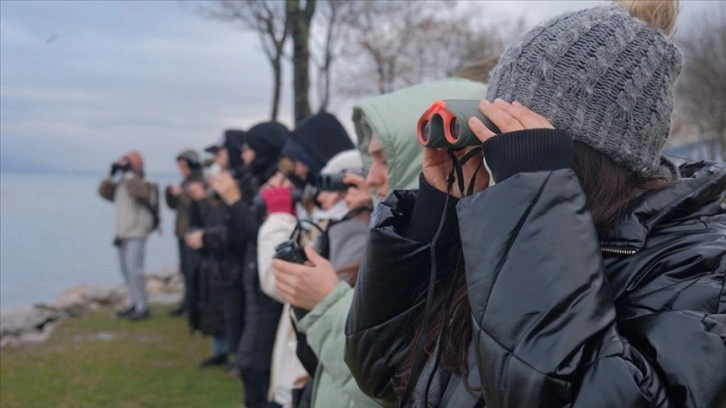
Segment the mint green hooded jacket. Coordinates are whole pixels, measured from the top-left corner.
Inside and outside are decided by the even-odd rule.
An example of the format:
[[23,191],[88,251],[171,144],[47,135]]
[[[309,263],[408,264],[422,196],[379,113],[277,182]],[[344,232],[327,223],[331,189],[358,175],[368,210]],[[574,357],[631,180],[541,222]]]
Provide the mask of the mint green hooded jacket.
[[[391,93],[372,97],[364,100],[354,107],[353,118],[358,139],[358,147],[366,163],[371,163],[367,151],[371,135],[366,126],[379,137],[387,159],[389,179],[389,191],[418,188],[418,177],[421,171],[422,149],[417,138],[417,124],[420,117],[433,102],[440,99],[483,99],[486,93],[486,84],[459,78],[449,78],[408,87]],[[320,361],[314,378],[312,402],[312,408],[379,407],[379,405],[361,392],[344,361],[345,335],[345,324],[353,295],[353,288],[345,282],[340,282],[334,291],[330,294],[299,322],[299,328],[307,337],[307,341]]]

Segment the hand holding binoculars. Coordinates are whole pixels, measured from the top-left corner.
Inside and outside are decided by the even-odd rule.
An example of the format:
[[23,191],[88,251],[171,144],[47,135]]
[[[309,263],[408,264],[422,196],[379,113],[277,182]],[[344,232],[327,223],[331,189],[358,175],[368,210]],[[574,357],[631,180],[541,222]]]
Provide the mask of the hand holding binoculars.
[[485,126],[495,133],[500,133],[500,129],[479,111],[479,100],[458,100],[450,99],[436,101],[428,108],[418,121],[417,133],[419,141],[424,147],[435,148],[461,148],[473,146],[480,146],[481,142],[468,126],[469,117],[475,117],[481,120]]

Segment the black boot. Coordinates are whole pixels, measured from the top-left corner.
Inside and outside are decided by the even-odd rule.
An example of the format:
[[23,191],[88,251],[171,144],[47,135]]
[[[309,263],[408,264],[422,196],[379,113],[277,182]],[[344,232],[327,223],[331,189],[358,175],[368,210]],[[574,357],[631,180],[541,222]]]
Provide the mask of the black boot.
[[203,368],[205,367],[218,366],[222,366],[226,364],[228,358],[226,353],[214,355],[206,359],[199,363],[199,367]]
[[181,316],[185,314],[187,312],[185,303],[183,303],[176,308],[170,311],[169,314],[172,316]]
[[120,310],[119,309],[116,313],[118,317],[127,317],[131,316],[134,312],[135,311],[134,306],[128,306],[127,308]]
[[142,320],[147,319],[150,317],[150,313],[148,309],[146,310],[133,312],[129,317],[129,320],[134,321],[138,321]]

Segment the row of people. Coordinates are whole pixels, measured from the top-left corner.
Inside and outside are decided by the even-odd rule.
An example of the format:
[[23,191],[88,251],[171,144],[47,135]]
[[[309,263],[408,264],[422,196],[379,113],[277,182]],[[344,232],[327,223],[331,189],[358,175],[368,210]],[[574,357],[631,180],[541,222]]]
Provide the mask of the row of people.
[[[243,384],[246,407],[487,406],[722,406],[726,401],[726,300],[726,166],[716,163],[682,163],[660,156],[669,131],[674,85],[682,58],[665,34],[674,26],[673,2],[620,2],[563,15],[533,30],[507,49],[489,77],[487,64],[448,79],[421,84],[359,102],[352,112],[358,141],[355,147],[336,118],[326,113],[311,116],[291,131],[274,122],[258,124],[245,132],[227,132],[223,141],[212,149],[223,172],[211,171],[207,187],[194,180],[168,194],[188,190],[188,220],[183,242],[200,260],[189,274],[187,306],[192,327],[214,337],[213,363],[223,363],[233,351]],[[490,125],[471,117],[466,125],[480,145],[464,149],[420,148],[416,125],[433,100],[482,98],[479,109]],[[343,187],[328,189],[333,175]]]

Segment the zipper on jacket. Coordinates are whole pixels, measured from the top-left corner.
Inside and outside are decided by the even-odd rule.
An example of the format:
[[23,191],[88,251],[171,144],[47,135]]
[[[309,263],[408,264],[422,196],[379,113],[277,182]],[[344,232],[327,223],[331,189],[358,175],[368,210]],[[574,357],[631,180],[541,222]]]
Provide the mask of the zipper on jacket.
[[603,252],[612,253],[620,255],[632,255],[637,254],[638,250],[634,248],[623,248],[605,247],[601,247],[601,251]]

